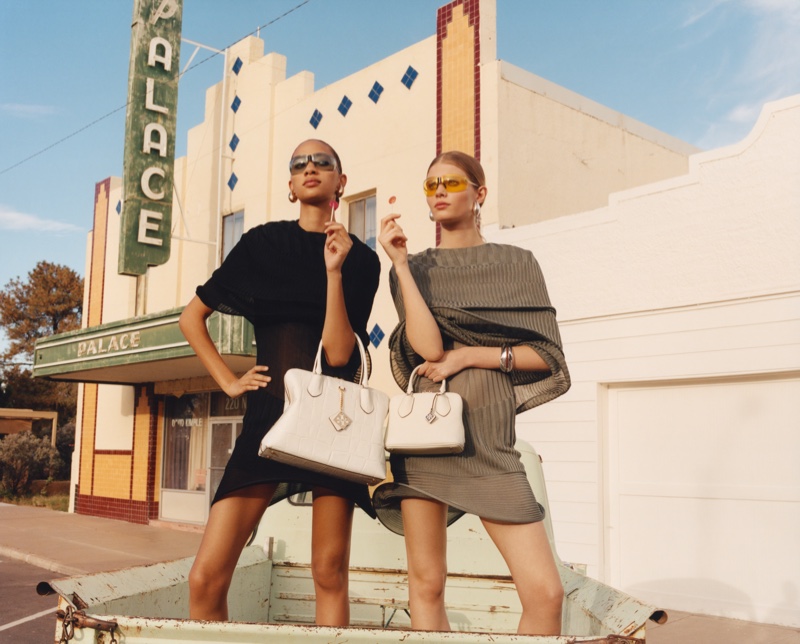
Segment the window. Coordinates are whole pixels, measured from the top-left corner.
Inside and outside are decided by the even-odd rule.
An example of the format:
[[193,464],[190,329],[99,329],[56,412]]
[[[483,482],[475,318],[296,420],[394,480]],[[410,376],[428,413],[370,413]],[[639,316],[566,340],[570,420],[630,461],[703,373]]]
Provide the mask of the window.
[[221,254],[221,258],[223,262],[231,250],[239,240],[243,233],[243,225],[244,211],[238,211],[238,212],[224,216],[223,217],[222,234],[223,240]]
[[208,394],[183,395],[179,398],[166,396],[164,443],[164,463],[162,484],[165,489],[205,491],[206,479],[206,435],[205,431],[208,403]]
[[374,194],[365,198],[352,201],[348,204],[349,221],[348,228],[349,232],[354,235],[374,250],[376,250],[376,198]]

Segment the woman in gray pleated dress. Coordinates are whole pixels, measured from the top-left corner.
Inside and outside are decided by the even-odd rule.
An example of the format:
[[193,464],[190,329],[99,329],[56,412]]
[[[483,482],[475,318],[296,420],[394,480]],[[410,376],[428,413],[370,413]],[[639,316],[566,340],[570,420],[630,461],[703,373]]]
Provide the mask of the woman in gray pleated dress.
[[538,264],[530,252],[514,246],[486,243],[480,233],[480,210],[487,194],[484,173],[477,159],[460,152],[445,152],[431,162],[424,185],[432,220],[441,226],[440,246],[409,256],[398,213],[383,218],[379,240],[392,262],[390,283],[400,321],[389,339],[394,380],[405,390],[411,371],[419,365],[420,388],[438,389],[442,379],[464,399],[465,449],[460,455],[391,456],[392,482],[381,485],[372,496],[376,511],[386,528],[405,536],[408,561],[410,615],[413,629],[450,630],[443,602],[446,577],[446,527],[466,513],[477,514],[505,560],[517,587],[523,609],[518,632],[529,634],[560,634],[563,590],[544,527],[542,510],[534,497],[515,446],[515,415],[559,396],[569,388],[570,381],[556,320]]

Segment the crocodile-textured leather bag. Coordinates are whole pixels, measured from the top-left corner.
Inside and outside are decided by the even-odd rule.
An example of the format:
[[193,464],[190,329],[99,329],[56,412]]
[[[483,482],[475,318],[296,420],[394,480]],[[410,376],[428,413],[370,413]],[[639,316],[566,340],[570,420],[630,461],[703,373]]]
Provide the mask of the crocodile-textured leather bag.
[[414,386],[417,376],[417,367],[410,375],[406,393],[393,396],[390,401],[389,417],[385,440],[386,451],[400,454],[445,454],[459,453],[463,451],[465,442],[465,434],[463,422],[463,401],[459,394],[446,391],[446,380],[442,381],[439,391],[415,393]]
[[259,452],[260,456],[358,483],[375,484],[386,478],[386,468],[383,435],[389,400],[385,393],[369,388],[365,352],[361,340],[356,336],[361,358],[361,380],[357,383],[321,374],[321,341],[312,371],[289,369],[284,376],[285,396],[284,412],[262,439]]

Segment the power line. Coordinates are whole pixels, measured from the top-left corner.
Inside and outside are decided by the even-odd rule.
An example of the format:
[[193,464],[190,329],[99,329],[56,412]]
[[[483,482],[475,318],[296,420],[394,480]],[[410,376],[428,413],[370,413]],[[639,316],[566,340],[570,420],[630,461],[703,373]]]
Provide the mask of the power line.
[[[18,167],[70,139],[120,111],[127,108],[130,101],[102,116],[64,137],[27,157],[0,171],[0,176]],[[277,17],[262,25],[238,39],[223,49],[222,51],[229,49],[242,40],[272,25],[310,2],[312,0],[304,0],[297,5]],[[214,53],[185,70],[182,75],[196,68],[219,55],[219,53]]]

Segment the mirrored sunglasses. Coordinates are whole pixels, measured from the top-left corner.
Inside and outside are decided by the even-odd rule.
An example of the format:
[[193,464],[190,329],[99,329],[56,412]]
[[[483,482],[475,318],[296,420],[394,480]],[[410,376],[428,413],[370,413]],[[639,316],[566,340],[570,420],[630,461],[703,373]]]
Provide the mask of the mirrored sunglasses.
[[311,161],[317,170],[322,171],[333,171],[337,169],[337,164],[334,157],[326,153],[313,153],[315,154],[301,155],[292,157],[289,165],[290,173],[294,175],[302,173]]
[[470,181],[465,176],[455,175],[445,175],[438,177],[429,177],[424,180],[423,187],[426,196],[433,196],[436,192],[437,188],[441,184],[448,193],[465,191],[468,185],[479,187]]

